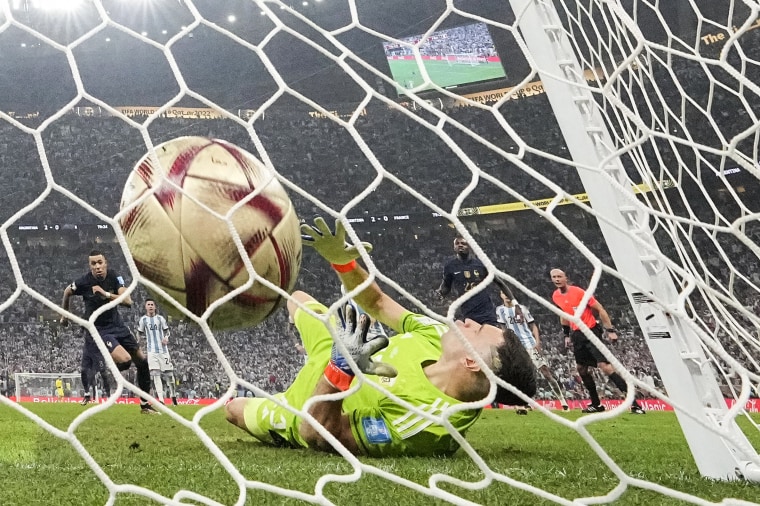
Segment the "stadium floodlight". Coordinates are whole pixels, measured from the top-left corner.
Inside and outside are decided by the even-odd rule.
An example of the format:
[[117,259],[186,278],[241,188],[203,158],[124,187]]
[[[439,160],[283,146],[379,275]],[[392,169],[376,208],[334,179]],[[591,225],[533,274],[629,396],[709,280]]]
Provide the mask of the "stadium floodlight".
[[231,23],[234,23],[236,20],[236,16],[234,15],[230,15],[227,17],[227,21]]

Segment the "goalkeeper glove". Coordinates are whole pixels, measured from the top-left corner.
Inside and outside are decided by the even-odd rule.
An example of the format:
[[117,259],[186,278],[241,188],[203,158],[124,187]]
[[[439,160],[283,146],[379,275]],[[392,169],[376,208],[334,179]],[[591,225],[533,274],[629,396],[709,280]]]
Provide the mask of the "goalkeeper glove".
[[[341,323],[341,328],[333,330],[334,339],[341,341],[358,368],[362,373],[388,377],[398,376],[395,368],[388,364],[372,361],[372,355],[388,346],[389,342],[388,338],[383,336],[377,337],[367,343],[367,336],[370,320],[366,314],[361,315],[357,324],[356,312],[350,304],[346,306],[344,313],[339,311]],[[334,342],[332,349],[331,358],[325,370],[324,375],[328,382],[341,391],[345,391],[349,389],[355,373],[348,361]]]
[[[302,239],[304,244],[312,247],[327,261],[334,266],[341,266],[349,264],[361,256],[356,246],[346,242],[346,231],[341,221],[336,219],[334,234],[321,216],[314,219],[314,225],[303,224],[301,227]],[[372,244],[363,241],[362,244],[368,253],[372,251]]]

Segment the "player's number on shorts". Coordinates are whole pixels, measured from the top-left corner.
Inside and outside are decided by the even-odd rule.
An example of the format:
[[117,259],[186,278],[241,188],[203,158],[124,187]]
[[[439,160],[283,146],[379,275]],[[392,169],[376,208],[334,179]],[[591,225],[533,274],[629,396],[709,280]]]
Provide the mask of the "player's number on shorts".
[[168,357],[164,357],[165,362],[166,363],[164,364],[168,366],[170,362],[169,363],[169,359]]

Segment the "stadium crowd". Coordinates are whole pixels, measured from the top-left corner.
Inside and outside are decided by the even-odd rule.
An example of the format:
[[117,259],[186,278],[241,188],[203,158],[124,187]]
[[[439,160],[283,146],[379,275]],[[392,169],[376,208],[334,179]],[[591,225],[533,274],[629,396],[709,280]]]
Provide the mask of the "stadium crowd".
[[[454,235],[447,221],[436,216],[437,208],[450,211],[461,194],[465,195],[461,207],[473,209],[486,204],[553,198],[555,190],[458,127],[463,126],[505,152],[516,155],[524,146],[535,146],[548,155],[567,156],[567,149],[557,128],[546,122],[548,103],[543,95],[509,101],[499,111],[516,132],[506,136],[491,111],[463,107],[446,111],[453,120],[436,132],[427,122],[433,116],[424,110],[409,114],[374,103],[356,123],[356,129],[383,169],[379,170],[356,143],[349,128],[297,108],[272,106],[254,127],[274,166],[290,183],[310,192],[311,198],[290,192],[302,220],[322,213],[316,199],[333,209],[342,209],[362,190],[365,198],[345,211],[360,234],[375,245],[373,257],[379,270],[441,315],[448,309],[433,296]],[[95,246],[104,251],[114,269],[132,279],[111,227],[92,210],[111,217],[118,212],[121,190],[129,172],[146,148],[139,131],[118,118],[67,114],[44,130],[42,138],[53,179],[81,200],[76,202],[56,188],[50,193],[33,138],[5,122],[0,128],[0,224],[36,200],[41,203],[15,218],[9,230],[14,255],[27,288],[57,304],[66,284],[85,272],[87,252]],[[585,286],[594,270],[576,246],[582,244],[609,265],[614,265],[593,217],[575,206],[559,206],[552,214],[573,231],[578,241],[572,244],[539,214],[529,210],[480,215],[473,210],[462,217],[478,244],[494,265],[548,301],[552,290],[547,271],[561,265],[579,285]],[[241,378],[268,392],[282,391],[304,360],[288,332],[285,311],[281,310],[253,329],[219,333],[216,337],[225,357],[216,356],[204,335],[191,323],[173,320],[170,350],[175,363],[180,396],[217,396],[232,387],[219,360],[226,359]],[[0,250],[0,303],[13,300],[0,314],[0,384],[12,393],[14,372],[78,372],[82,340],[79,328],[57,329],[57,315],[27,292],[19,292],[7,250]],[[659,192],[643,196],[679,215],[709,223],[717,212],[708,201],[717,203],[728,220],[736,219],[759,202],[756,186],[734,190],[749,176],[742,173],[719,177],[704,168],[712,155],[660,144],[658,162],[663,168],[693,166],[702,171],[697,178],[675,171],[663,173],[676,181],[682,193],[663,204]],[[715,286],[731,286],[731,295],[757,314],[758,302],[751,283],[760,284],[753,251],[728,234],[717,243],[716,235],[666,224],[654,228],[664,254],[695,259],[697,250]],[[597,290],[622,337],[613,352],[630,371],[655,388],[662,389],[662,382],[629,305],[621,281],[604,274]],[[576,373],[572,353],[564,347],[557,317],[545,306],[516,289],[518,299],[529,306],[541,329],[544,350],[553,372],[572,398],[584,397],[583,387]],[[255,152],[249,134],[239,123],[220,119],[191,120],[159,118],[147,128],[155,144],[184,134],[222,138]],[[330,270],[306,250],[297,287],[327,302],[337,299],[339,284]],[[531,150],[521,154],[521,161],[571,194],[584,192],[576,171]],[[135,326],[147,293],[138,286],[132,310],[120,309],[128,324]],[[743,115],[716,115],[715,122],[728,131],[737,131],[750,119]],[[709,329],[714,308],[698,299],[692,308],[695,318]],[[502,184],[478,177],[444,139],[449,138],[486,174]],[[708,141],[711,125],[689,131],[695,141]],[[716,91],[713,104],[729,106],[736,97]],[[760,230],[750,222],[743,231],[758,245]],[[698,70],[686,65],[676,70],[684,83]],[[623,160],[633,182],[642,180],[628,157]],[[393,181],[411,186],[429,203],[425,204]],[[654,161],[652,145],[645,145],[640,153]],[[741,358],[738,344],[727,339],[725,343]],[[540,396],[550,395],[550,389],[540,381]],[[604,396],[613,397],[619,393],[605,385]],[[735,275],[746,271],[748,280]]]

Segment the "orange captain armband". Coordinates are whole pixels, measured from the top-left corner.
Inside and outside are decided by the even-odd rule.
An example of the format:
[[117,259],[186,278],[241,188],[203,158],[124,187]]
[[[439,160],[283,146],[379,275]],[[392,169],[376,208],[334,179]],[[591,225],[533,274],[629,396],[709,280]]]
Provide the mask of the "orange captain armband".
[[346,264],[331,264],[332,268],[339,273],[346,273],[350,272],[354,270],[359,266],[356,260],[352,260],[352,261]]
[[324,371],[324,377],[332,386],[341,391],[345,391],[349,389],[354,376],[346,372],[331,361],[327,365]]

